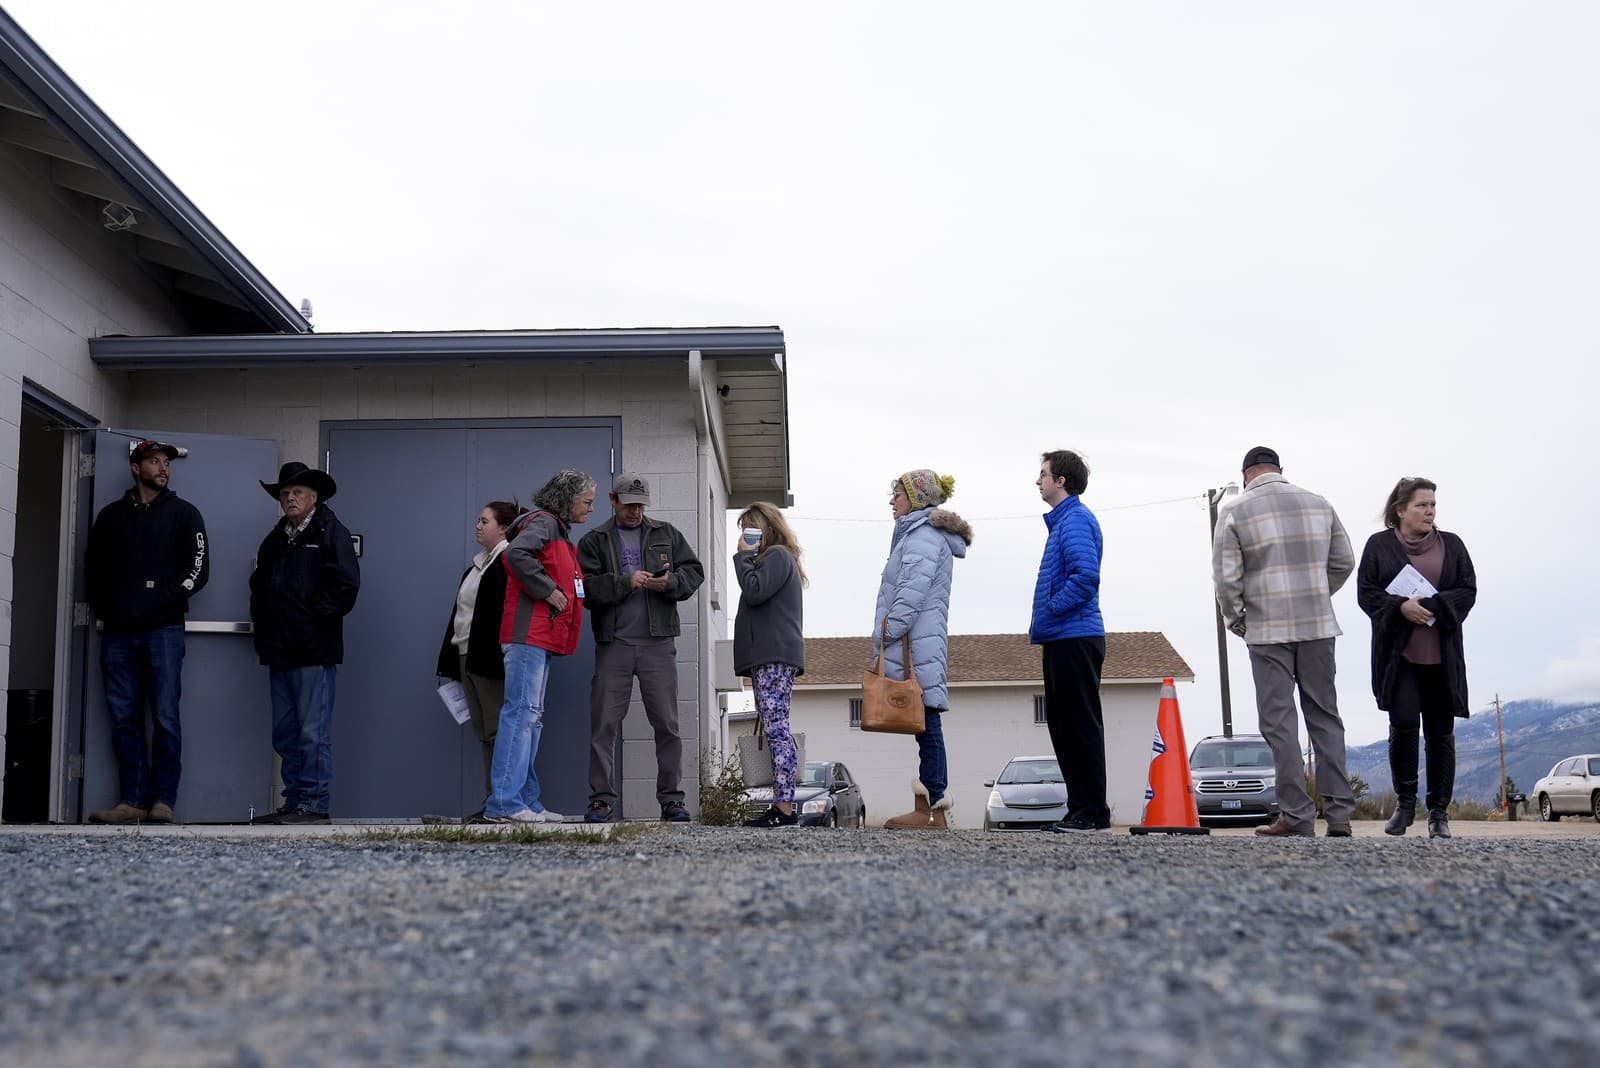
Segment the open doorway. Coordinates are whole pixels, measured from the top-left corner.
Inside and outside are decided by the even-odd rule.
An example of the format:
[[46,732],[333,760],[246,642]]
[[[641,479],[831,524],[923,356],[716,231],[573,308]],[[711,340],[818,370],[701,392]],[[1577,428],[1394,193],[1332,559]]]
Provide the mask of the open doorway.
[[65,469],[74,435],[59,417],[25,396],[21,406],[13,576],[11,643],[6,699],[6,731],[3,818],[10,823],[46,822],[50,817],[55,710],[60,701],[58,659],[63,620],[62,563]]

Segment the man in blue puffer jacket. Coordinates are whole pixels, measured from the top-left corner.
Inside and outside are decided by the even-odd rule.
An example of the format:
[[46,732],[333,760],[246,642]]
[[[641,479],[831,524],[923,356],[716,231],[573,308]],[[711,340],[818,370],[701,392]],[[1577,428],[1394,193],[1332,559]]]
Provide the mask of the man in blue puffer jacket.
[[1050,829],[1065,832],[1109,831],[1103,719],[1099,688],[1105,652],[1104,628],[1098,601],[1103,542],[1099,523],[1079,497],[1087,485],[1089,472],[1085,461],[1075,452],[1060,450],[1043,453],[1037,485],[1043,501],[1052,508],[1044,517],[1048,533],[1033,600],[1030,642],[1041,645],[1047,725],[1068,792],[1068,814]]

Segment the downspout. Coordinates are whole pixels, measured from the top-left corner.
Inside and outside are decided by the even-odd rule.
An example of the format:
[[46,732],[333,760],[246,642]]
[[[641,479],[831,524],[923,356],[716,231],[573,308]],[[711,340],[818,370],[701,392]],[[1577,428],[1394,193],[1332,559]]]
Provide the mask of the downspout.
[[712,710],[716,707],[715,674],[715,641],[712,631],[713,613],[710,589],[715,585],[720,561],[709,558],[715,543],[713,535],[710,483],[713,452],[712,433],[703,378],[702,356],[700,350],[689,350],[688,369],[696,432],[697,554],[712,581],[701,589],[698,608],[699,662],[698,740],[697,771],[703,767],[713,740]]

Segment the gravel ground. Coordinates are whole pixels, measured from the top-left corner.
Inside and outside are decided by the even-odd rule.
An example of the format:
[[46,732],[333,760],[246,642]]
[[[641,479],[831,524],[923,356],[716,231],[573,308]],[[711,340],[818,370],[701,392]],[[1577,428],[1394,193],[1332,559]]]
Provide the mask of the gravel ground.
[[1600,840],[1256,839],[741,830],[683,827],[624,834],[612,842],[444,843],[417,840],[31,835],[0,836],[0,1061],[13,1064],[258,1065],[389,1063],[928,1065],[1194,1064],[1595,1065],[1600,1052]]

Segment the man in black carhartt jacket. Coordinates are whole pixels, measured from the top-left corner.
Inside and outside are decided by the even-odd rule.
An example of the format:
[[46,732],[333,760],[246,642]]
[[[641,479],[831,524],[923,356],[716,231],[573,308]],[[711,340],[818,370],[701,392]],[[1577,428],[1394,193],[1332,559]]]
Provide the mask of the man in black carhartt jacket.
[[[204,587],[209,577],[208,547],[203,519],[197,509],[168,488],[171,460],[182,454],[175,446],[150,440],[130,442],[129,460],[134,486],[98,513],[89,536],[86,573],[90,604],[103,629],[100,655],[107,708],[113,720],[112,742],[119,769],[121,796],[116,807],[90,812],[93,823],[172,822],[181,771],[180,682],[185,647],[184,620],[190,597]],[[154,723],[153,746],[146,746],[145,702],[149,703]]]
[[254,820],[259,823],[327,823],[329,817],[332,770],[331,727],[337,667],[343,660],[342,619],[354,608],[361,580],[351,535],[326,503],[337,492],[333,477],[296,461],[283,465],[276,483],[261,482],[263,489],[279,501],[285,515],[260,544],[250,582],[250,601],[255,647],[262,664],[268,667],[273,711],[273,745],[281,760],[284,804],[278,809]]
[[631,699],[634,678],[638,678],[642,704],[655,736],[657,763],[656,795],[663,821],[680,822],[690,819],[681,785],[682,745],[678,722],[675,638],[680,632],[678,603],[692,597],[704,580],[704,569],[683,536],[672,524],[645,516],[650,494],[648,480],[624,471],[615,477],[610,498],[615,516],[579,540],[578,555],[595,642],[595,669],[591,687],[588,822],[608,822],[620,816],[620,798],[614,763],[616,740]]

